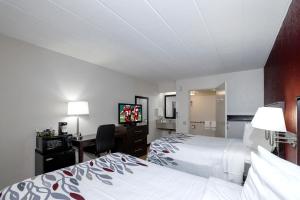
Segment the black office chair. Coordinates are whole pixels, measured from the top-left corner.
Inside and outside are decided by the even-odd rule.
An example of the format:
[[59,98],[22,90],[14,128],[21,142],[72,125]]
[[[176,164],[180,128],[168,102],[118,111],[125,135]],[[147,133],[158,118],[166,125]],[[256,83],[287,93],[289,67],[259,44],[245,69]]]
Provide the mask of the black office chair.
[[114,139],[115,129],[115,125],[111,124],[107,124],[109,125],[102,125],[98,127],[96,138],[96,145],[89,146],[85,148],[84,149],[85,152],[93,154],[99,157],[101,153],[110,152],[114,147]]

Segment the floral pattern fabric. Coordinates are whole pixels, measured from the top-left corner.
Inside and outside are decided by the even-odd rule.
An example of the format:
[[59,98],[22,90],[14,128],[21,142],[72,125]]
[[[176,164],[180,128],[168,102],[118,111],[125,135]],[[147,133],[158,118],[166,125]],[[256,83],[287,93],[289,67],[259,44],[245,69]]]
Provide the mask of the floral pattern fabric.
[[194,136],[180,133],[176,133],[169,137],[164,137],[151,143],[149,152],[147,160],[150,162],[163,166],[174,166],[178,165],[173,158],[169,157],[168,155],[180,150],[176,145],[177,144],[182,143],[188,139],[192,138]]
[[120,175],[129,174],[134,174],[134,167],[147,167],[147,164],[143,163],[138,159],[132,156],[118,153],[114,153],[103,157],[56,171],[40,175],[9,186],[0,192],[0,199],[3,200],[9,199],[10,200],[29,200],[52,199],[69,200],[73,199],[78,200],[84,200],[85,198],[81,191],[81,183],[83,179],[90,181],[96,181],[100,184],[103,184],[113,186],[114,181],[111,175],[112,173],[116,173]]

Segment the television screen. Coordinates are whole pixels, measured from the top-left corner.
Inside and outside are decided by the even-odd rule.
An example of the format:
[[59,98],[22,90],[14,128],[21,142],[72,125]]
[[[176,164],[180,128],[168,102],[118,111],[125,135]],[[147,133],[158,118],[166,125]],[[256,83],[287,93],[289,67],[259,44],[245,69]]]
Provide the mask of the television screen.
[[133,123],[137,123],[142,122],[142,105],[136,104],[126,104],[120,103],[119,106],[119,124]]

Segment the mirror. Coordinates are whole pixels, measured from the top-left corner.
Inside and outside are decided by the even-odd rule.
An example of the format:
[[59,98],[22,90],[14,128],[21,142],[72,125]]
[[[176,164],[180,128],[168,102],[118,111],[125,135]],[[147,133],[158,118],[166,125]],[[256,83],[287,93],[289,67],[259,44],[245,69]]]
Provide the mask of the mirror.
[[149,112],[149,104],[148,100],[149,101],[148,97],[136,96],[135,97],[135,104],[139,104],[142,105],[142,116],[143,122],[138,125],[148,125],[148,121],[149,115],[148,110]]
[[165,95],[164,103],[165,111],[165,118],[168,119],[175,119],[176,117],[176,95]]

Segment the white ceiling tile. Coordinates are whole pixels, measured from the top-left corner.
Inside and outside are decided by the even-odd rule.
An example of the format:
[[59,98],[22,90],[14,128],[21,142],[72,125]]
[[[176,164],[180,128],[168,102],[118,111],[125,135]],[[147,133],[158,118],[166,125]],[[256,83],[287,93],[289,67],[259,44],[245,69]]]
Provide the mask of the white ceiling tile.
[[[229,67],[233,65],[240,64],[240,57],[237,53],[238,53],[242,46],[244,25],[243,24],[243,12],[242,14],[243,1],[231,0],[227,0],[223,3],[219,0],[198,0],[197,2],[200,10],[206,23],[212,38],[215,42],[216,47],[219,53],[223,63],[225,66]],[[233,57],[229,55],[235,56]],[[238,61],[238,63],[235,62]]]
[[152,81],[168,79],[173,80],[182,78],[249,69],[263,67],[273,45],[291,0],[166,0],[91,0],[87,1],[81,0],[0,0],[0,33],[61,53],[78,58],[97,65]]
[[[135,30],[146,38],[153,42],[156,46],[160,47],[163,51],[172,56],[178,56],[182,57],[185,53],[184,46],[180,42],[180,38],[176,37],[172,31],[168,28],[160,18],[145,1],[137,0],[126,0],[128,1],[120,0],[113,0],[115,1],[107,0],[99,0],[106,8],[110,9],[122,19],[126,23],[133,29]],[[130,9],[128,9],[128,5],[130,5]]]
[[[154,66],[152,67],[163,65],[167,66],[166,60],[166,56],[161,51],[146,40],[138,34],[127,25],[116,17],[116,16],[96,1],[91,1],[85,2],[78,0],[76,1],[53,1],[58,3],[61,7],[67,9],[75,15],[84,20],[88,24],[92,26],[97,29],[95,37],[101,38],[102,37],[107,38],[111,42],[118,45],[114,48],[120,49],[120,53],[124,52],[125,53],[129,54],[134,58],[129,62],[132,62],[136,57],[140,58],[144,58],[145,53],[148,58]],[[113,58],[117,61],[123,57],[119,54]],[[118,68],[123,68],[121,64]],[[137,65],[137,63],[134,63],[133,66]],[[107,46],[103,46],[104,50]]]
[[266,0],[262,2],[261,0],[245,0],[245,10],[244,10],[246,18],[245,19],[245,25],[248,31],[245,31],[245,54],[247,54],[249,64],[252,65],[264,66],[272,48],[286,14],[291,1],[281,0]]
[[[48,39],[43,41],[49,41],[49,44],[37,44],[43,46],[52,50],[56,50],[61,53],[74,56],[87,61],[101,65],[108,64],[115,69],[124,68],[129,66],[130,70],[134,70],[138,64],[146,65],[144,60],[135,52],[130,54],[130,49],[122,49],[114,42],[108,43],[101,37],[99,37],[99,33],[95,32],[91,27],[83,23],[78,23],[76,27],[69,25],[68,29],[62,28],[67,22],[69,16],[66,13],[64,16],[60,16],[61,20],[57,21],[52,19],[58,17],[54,13],[60,13],[59,10],[53,13],[51,16],[45,15],[42,18],[33,8],[30,13],[28,11],[26,2],[18,1],[16,6],[21,8],[28,14],[23,17],[17,17],[20,24],[24,24],[23,20],[27,18],[31,18],[27,21],[36,21],[36,23],[31,26],[31,30],[35,30],[34,33],[41,32],[41,31],[48,35]],[[23,30],[17,32],[24,32],[28,27],[24,26]],[[135,70],[137,74],[143,68]],[[135,60],[135,65],[132,65],[132,60]],[[116,65],[116,63],[122,63],[122,65]],[[154,68],[151,72],[156,71]],[[156,63],[152,61],[151,64]],[[52,8],[56,10],[56,7]],[[38,42],[34,40],[36,44]],[[62,24],[61,21],[64,21]],[[34,16],[36,17],[29,17]]]
[[148,0],[157,11],[165,20],[183,42],[185,45],[192,61],[199,65],[203,64],[205,66],[206,62],[209,61],[211,66],[220,65],[216,49],[214,45],[214,42],[210,36],[205,24],[204,24],[200,14],[195,5],[195,2],[191,0],[167,0],[163,1],[157,0]]

